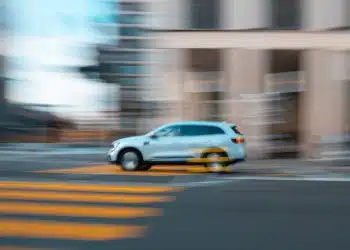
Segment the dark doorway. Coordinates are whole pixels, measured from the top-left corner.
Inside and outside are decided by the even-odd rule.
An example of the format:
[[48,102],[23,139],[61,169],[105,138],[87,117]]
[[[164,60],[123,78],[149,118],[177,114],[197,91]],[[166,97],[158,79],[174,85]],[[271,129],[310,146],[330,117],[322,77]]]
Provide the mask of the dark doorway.
[[271,158],[295,158],[299,156],[299,146],[301,141],[300,134],[300,116],[301,84],[300,73],[301,69],[300,62],[301,51],[291,50],[273,50],[271,54],[269,81],[270,86],[267,90],[268,96],[269,117],[268,136],[271,147],[270,146],[269,154]]
[[188,94],[188,98],[191,100],[191,107],[198,111],[196,113],[197,119],[204,120],[220,120],[221,116],[221,109],[220,102],[222,99],[222,84],[220,81],[220,73],[222,68],[221,61],[221,51],[216,49],[193,49],[189,51],[189,66],[188,64],[189,71],[196,75],[195,78],[196,90]]

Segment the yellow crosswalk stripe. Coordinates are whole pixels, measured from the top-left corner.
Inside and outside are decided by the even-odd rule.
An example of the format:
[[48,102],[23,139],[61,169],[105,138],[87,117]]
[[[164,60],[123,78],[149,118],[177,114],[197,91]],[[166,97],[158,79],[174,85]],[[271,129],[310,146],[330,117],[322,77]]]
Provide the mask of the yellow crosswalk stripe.
[[172,192],[183,191],[183,188],[177,187],[155,186],[117,186],[109,185],[87,184],[65,183],[58,183],[36,182],[37,183],[31,182],[18,182],[4,181],[0,183],[0,188],[13,189],[38,190],[50,190],[73,191],[100,192],[113,193],[159,193]]
[[50,192],[26,192],[14,190],[15,191],[2,190],[0,193],[0,198],[5,199],[13,199],[34,200],[69,201],[93,202],[104,203],[134,203],[138,204],[145,203],[150,203],[169,202],[174,200],[174,197],[166,196],[139,195],[113,194],[80,193],[76,193],[70,192],[71,193]]
[[[58,218],[64,216],[78,218],[100,218],[127,219],[159,216],[163,216],[163,210],[158,208],[138,207],[120,206],[120,204],[144,204],[170,202],[175,200],[175,196],[166,196],[165,193],[183,191],[183,188],[160,186],[126,186],[70,183],[63,183],[12,181],[0,181],[0,215],[5,216],[11,215],[12,216],[20,215],[25,216],[53,216],[55,220],[8,219],[0,219],[0,238],[13,237],[43,239],[41,238],[53,239],[90,240],[95,241],[124,239],[142,237],[148,228],[145,226],[98,224],[56,221]],[[52,204],[47,201],[64,201],[69,203]],[[80,202],[100,203],[98,204],[76,204]]]
[[134,238],[143,236],[146,229],[146,227],[141,226],[119,225],[95,224],[64,222],[38,220],[28,221],[0,219],[0,237],[13,237],[36,238],[64,239],[79,240],[102,241],[103,240],[113,240],[129,238]]
[[174,172],[170,172],[165,170],[164,172],[144,171],[140,172],[123,171],[121,170],[117,167],[113,165],[103,165],[99,166],[95,166],[83,167],[64,169],[46,170],[36,171],[39,173],[65,174],[85,174],[106,175],[115,175],[136,176],[167,176],[182,175],[186,175],[189,173]]
[[82,217],[109,218],[133,218],[153,216],[162,216],[162,210],[160,209],[151,208],[117,207],[86,206],[78,205],[59,205],[36,203],[14,202],[0,202],[0,214],[9,214],[32,215],[40,215],[59,216]]
[[106,175],[115,175],[136,176],[179,176],[202,173],[207,173],[208,169],[202,166],[154,166],[151,170],[147,171],[134,171],[136,172],[128,171],[123,171],[118,167],[114,165],[101,165],[97,166],[93,166],[62,169],[58,169],[44,170],[36,171],[36,173],[40,173],[63,174],[83,174]]

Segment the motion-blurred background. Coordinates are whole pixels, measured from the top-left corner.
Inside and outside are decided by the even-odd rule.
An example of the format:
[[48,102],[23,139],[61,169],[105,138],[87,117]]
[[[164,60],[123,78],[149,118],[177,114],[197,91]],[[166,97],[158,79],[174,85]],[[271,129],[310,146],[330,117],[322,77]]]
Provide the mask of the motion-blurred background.
[[334,159],[350,157],[350,32],[350,1],[346,0],[73,0],[0,0],[1,41],[0,46],[0,139],[3,147],[10,145],[75,144],[105,146],[115,138],[147,132],[163,123],[180,120],[214,120],[234,122],[247,137],[249,158],[299,158],[318,159],[327,158]]

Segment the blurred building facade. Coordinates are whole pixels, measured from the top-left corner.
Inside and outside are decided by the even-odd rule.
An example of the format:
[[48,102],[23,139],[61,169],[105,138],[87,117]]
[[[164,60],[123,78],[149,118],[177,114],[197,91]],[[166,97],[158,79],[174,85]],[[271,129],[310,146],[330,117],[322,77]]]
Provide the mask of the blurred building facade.
[[6,122],[7,119],[5,110],[6,108],[5,90],[6,76],[6,52],[5,48],[6,34],[6,8],[5,1],[1,1],[0,4],[0,141],[3,137],[3,126],[5,126]]
[[136,0],[132,1],[128,0],[123,0],[114,2],[117,16],[117,23],[109,24],[118,30],[119,37],[114,45],[104,45],[99,47],[99,61],[101,78],[108,83],[119,85],[119,95],[109,98],[118,100],[119,104],[119,119],[120,123],[118,127],[128,133],[136,133],[138,132],[143,119],[148,111],[149,104],[143,99],[143,92],[146,82],[149,77],[149,66],[151,62],[146,58],[150,51],[149,47],[150,41],[145,24],[151,14],[148,10],[148,6],[149,2]]
[[161,52],[163,62],[152,68],[152,78],[147,85],[149,89],[147,98],[166,102],[158,116],[161,122],[167,122],[183,119],[228,120],[237,124],[247,136],[250,154],[258,157],[271,156],[275,151],[280,155],[286,153],[304,157],[321,157],[332,148],[339,153],[344,147],[343,139],[349,130],[349,103],[350,29],[350,1],[343,0],[154,0],[149,2],[152,11],[163,13],[152,17],[148,24],[156,39],[153,46]]

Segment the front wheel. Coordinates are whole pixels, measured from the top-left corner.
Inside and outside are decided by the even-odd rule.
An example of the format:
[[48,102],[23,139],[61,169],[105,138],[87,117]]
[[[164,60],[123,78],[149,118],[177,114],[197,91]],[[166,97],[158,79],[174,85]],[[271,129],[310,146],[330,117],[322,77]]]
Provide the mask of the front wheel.
[[119,160],[122,169],[125,171],[136,171],[141,169],[142,167],[142,157],[140,153],[135,150],[129,149],[131,150],[126,150],[121,153],[120,158],[120,162]]
[[151,169],[152,167],[152,165],[148,164],[146,164],[142,166],[139,170],[143,171],[147,171]]

